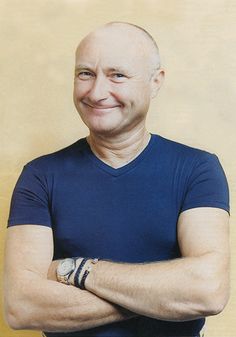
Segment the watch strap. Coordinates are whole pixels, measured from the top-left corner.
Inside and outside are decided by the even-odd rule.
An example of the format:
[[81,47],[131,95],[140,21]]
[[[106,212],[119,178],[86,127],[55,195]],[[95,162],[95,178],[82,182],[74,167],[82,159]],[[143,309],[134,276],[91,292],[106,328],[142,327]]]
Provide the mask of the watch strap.
[[[85,281],[88,275],[92,269],[91,264],[85,271],[83,275],[80,283],[79,286],[80,289],[84,290],[86,289],[85,286]],[[91,261],[92,264],[96,264],[99,260],[99,258],[96,258],[92,260]]]
[[79,267],[78,267],[74,277],[74,286],[78,288],[80,288],[79,279],[80,274],[84,265],[85,265],[86,261],[90,259],[88,258],[83,258],[83,259],[80,264]]

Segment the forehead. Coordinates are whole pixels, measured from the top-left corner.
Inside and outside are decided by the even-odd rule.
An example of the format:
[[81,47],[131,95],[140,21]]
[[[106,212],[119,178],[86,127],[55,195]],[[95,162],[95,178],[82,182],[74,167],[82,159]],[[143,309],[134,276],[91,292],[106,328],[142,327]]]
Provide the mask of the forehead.
[[143,69],[148,65],[150,52],[148,54],[148,43],[142,35],[142,33],[121,29],[110,29],[96,32],[89,35],[84,39],[82,41],[78,47],[76,53],[76,64],[84,64],[88,63],[92,66],[100,65],[103,67],[118,67],[120,66],[131,69],[142,66]]

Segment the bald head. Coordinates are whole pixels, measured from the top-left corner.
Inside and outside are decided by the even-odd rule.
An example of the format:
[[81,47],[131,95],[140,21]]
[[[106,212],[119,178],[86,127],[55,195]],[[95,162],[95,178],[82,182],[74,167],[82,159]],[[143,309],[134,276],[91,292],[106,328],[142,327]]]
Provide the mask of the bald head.
[[108,28],[111,27],[123,28],[124,30],[128,28],[133,30],[136,35],[137,33],[137,40],[140,35],[140,43],[141,41],[141,34],[142,34],[146,44],[153,54],[149,55],[153,58],[153,62],[158,69],[160,66],[160,60],[159,49],[156,42],[150,33],[149,33],[143,28],[137,25],[131,23],[125,22],[113,21],[115,22],[110,22],[103,26]]
[[[88,34],[80,43],[75,53],[78,54],[82,46],[92,40],[101,36],[110,38],[111,48],[116,43],[122,42],[121,48],[123,47],[124,54],[127,49],[134,49],[134,52],[137,51],[137,58],[141,54],[149,65],[151,70],[152,71],[160,68],[160,58],[158,46],[153,38],[146,30],[139,26],[126,22],[120,22],[116,21],[114,22],[110,22],[102,26]],[[126,41],[126,46],[124,45]]]
[[133,130],[139,130],[144,128],[145,121],[151,99],[155,97],[162,84],[164,77],[164,70],[160,68],[160,61],[158,49],[156,44],[152,37],[142,28],[132,24],[120,22],[111,22],[97,29],[89,34],[82,40],[77,49],[76,58],[74,84],[74,99],[75,105],[82,119],[92,132],[113,135],[120,133],[129,133]]
[[[160,58],[159,49],[156,42],[150,33],[149,33],[143,28],[139,26],[132,23],[126,22],[115,21],[107,23],[104,27],[110,28],[108,27],[115,27],[126,30],[129,28],[129,29],[133,30],[134,34],[136,34],[138,40],[140,37],[140,42],[142,42],[144,38],[145,42],[145,46],[143,47],[147,46],[151,53],[150,55],[151,59],[151,61],[157,70],[160,66]],[[142,39],[141,37],[142,34]]]

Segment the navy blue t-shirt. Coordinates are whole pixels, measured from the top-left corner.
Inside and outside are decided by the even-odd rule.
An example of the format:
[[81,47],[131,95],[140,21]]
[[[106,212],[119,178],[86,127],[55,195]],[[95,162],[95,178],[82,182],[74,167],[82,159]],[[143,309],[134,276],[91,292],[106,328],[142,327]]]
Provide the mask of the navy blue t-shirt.
[[[95,156],[85,138],[81,139],[69,146],[54,153],[42,156],[26,164],[18,180],[13,193],[8,226],[23,224],[35,224],[52,227],[54,240],[54,259],[77,256],[97,257],[114,261],[134,263],[168,260],[181,257],[177,239],[177,224],[180,213],[188,209],[199,207],[216,207],[229,211],[229,195],[227,181],[223,170],[216,155],[172,141],[158,135],[152,134],[148,145],[136,158],[126,165],[116,169],[106,164]],[[162,321],[142,316],[124,321],[105,325],[84,331],[69,333],[46,333],[47,336],[80,337],[121,337],[196,336],[204,324],[204,319],[182,322]]]

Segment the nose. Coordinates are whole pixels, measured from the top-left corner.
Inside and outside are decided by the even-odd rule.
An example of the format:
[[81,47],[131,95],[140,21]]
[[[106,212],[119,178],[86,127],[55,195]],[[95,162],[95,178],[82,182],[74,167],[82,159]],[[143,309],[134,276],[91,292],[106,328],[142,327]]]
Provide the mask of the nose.
[[109,97],[109,80],[103,75],[97,75],[92,83],[91,89],[89,91],[87,96],[90,101],[94,103],[105,100]]

